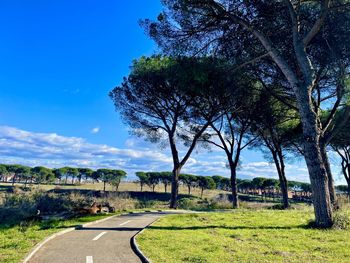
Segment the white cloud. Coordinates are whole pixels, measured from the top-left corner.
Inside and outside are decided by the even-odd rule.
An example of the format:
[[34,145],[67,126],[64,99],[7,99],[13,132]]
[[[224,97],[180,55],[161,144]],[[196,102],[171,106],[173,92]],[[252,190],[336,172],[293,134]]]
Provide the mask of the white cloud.
[[[168,171],[172,170],[172,159],[169,150],[161,148],[137,138],[132,137],[125,142],[125,148],[118,148],[100,144],[94,144],[87,142],[84,138],[62,136],[55,133],[40,133],[25,131],[12,127],[4,126],[0,126],[0,161],[6,163],[17,163],[32,166],[43,165],[49,167],[57,167],[68,166],[98,168],[109,168],[122,169],[126,171],[132,176],[135,171]],[[195,151],[183,168],[182,172],[200,175],[220,175],[229,177],[229,171],[225,154],[218,152],[209,152],[202,151]],[[240,168],[237,172],[239,178],[251,178],[259,176],[262,177],[278,178],[274,164],[264,161],[254,162],[250,158],[244,157]],[[286,165],[286,175],[289,180],[308,181],[308,173],[304,161]],[[344,183],[343,177],[339,171],[339,166],[332,165],[334,176],[337,183]],[[183,151],[180,151],[180,155],[183,155]]]
[[84,167],[86,166],[95,169],[103,167],[121,169],[131,172],[138,170],[150,170],[150,167],[158,167],[169,171],[173,159],[161,152],[144,150],[122,149],[100,144],[91,144],[82,138],[61,136],[55,133],[38,133],[26,131],[11,127],[5,126],[0,126],[0,156],[2,161],[8,163],[19,163],[32,166],[39,165],[44,165],[50,167],[71,166]]
[[91,133],[95,134],[99,132],[100,131],[100,127],[94,127],[91,131]]

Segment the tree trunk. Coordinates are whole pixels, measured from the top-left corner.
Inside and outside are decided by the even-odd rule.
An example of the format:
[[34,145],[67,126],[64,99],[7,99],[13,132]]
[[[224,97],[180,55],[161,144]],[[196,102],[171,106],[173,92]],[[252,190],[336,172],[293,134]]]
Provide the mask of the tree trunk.
[[202,186],[201,191],[201,197],[200,197],[202,200],[204,188]]
[[238,196],[237,189],[236,171],[236,166],[233,162],[229,160],[230,166],[231,177],[230,178],[231,185],[232,203],[232,207],[235,208],[239,208]]
[[320,227],[328,227],[332,226],[333,222],[333,216],[332,205],[330,197],[328,179],[326,170],[321,155],[319,146],[317,140],[315,142],[315,137],[305,137],[304,148],[305,158],[309,172],[310,179],[313,196],[313,202],[315,214],[316,221],[316,225]]
[[165,192],[166,194],[167,192],[167,184],[164,184]]
[[192,186],[188,185],[188,193],[190,196],[191,192],[191,187]]
[[152,185],[152,192],[155,192],[155,185]]
[[175,167],[174,168],[172,172],[173,174],[172,178],[171,193],[170,208],[172,208],[176,209],[178,205],[178,182],[179,176],[181,169],[181,168],[179,165]]
[[103,190],[105,193],[106,189],[106,182],[104,180],[103,185]]
[[325,145],[321,144],[320,148],[322,157],[324,163],[328,178],[328,183],[330,198],[332,204],[334,209],[337,210],[339,209],[339,205],[337,199],[332,172],[330,166],[329,159],[327,154],[326,147]]
[[13,174],[12,182],[12,186],[14,186],[16,178],[15,174],[14,176]]
[[321,153],[320,148],[320,130],[316,121],[317,117],[315,112],[313,112],[310,92],[309,91],[311,88],[307,85],[300,85],[302,86],[293,87],[297,100],[303,131],[303,148],[305,160],[308,168],[312,191],[316,225],[319,227],[331,227],[333,223],[333,217],[332,204],[330,198],[327,173]]
[[141,191],[142,193],[143,189],[143,185],[144,184],[140,183]]
[[287,180],[285,174],[285,169],[284,158],[281,150],[274,152],[273,148],[269,150],[271,151],[273,157],[276,168],[278,173],[280,184],[282,194],[283,204],[283,208],[286,209],[290,206],[288,198],[288,185]]

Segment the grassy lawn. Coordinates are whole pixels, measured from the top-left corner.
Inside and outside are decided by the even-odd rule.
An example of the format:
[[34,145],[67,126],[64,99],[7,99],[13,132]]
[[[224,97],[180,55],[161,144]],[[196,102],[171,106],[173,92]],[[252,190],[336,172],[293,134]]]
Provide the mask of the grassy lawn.
[[72,227],[89,222],[104,218],[112,215],[96,215],[92,216],[81,217],[74,219],[59,221],[55,221],[39,223],[35,223],[30,225],[24,226],[12,226],[0,225],[0,262],[5,263],[15,263],[20,262],[35,245],[47,237],[56,232],[58,232],[67,228]]
[[314,218],[311,210],[302,210],[278,211],[274,210],[242,211],[227,213],[215,213],[180,215],[173,215],[162,218],[137,237],[141,250],[154,262],[349,262],[350,254],[350,230],[322,230],[307,228],[308,221]]

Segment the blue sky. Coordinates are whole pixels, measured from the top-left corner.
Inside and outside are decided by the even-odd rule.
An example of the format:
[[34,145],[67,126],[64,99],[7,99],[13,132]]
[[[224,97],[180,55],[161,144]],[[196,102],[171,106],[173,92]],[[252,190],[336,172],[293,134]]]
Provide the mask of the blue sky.
[[[121,81],[122,77],[127,74],[132,59],[152,53],[155,49],[152,42],[138,25],[139,18],[155,17],[160,11],[159,0],[137,1],[36,1],[21,1],[0,1],[0,37],[0,46],[0,123],[38,132],[55,132],[69,136],[82,136],[96,143],[106,143],[117,145],[128,136],[116,115],[107,93]],[[100,127],[100,133],[90,134],[92,127]]]
[[[107,93],[120,83],[123,76],[127,75],[132,60],[143,55],[150,55],[156,52],[156,47],[139,26],[138,21],[143,18],[155,18],[161,9],[159,0],[111,1],[76,0],[72,1],[19,0],[15,1],[0,1],[0,91],[0,156],[2,162],[32,165],[45,165],[53,167],[65,165],[100,167],[112,167],[125,169],[131,174],[138,170],[170,170],[171,160],[167,149],[160,150],[158,147],[129,136],[126,126],[122,124]],[[200,174],[228,174],[225,164],[225,158],[220,152],[214,151],[210,155],[199,149],[186,166],[185,171]],[[264,160],[261,154],[253,151],[246,151],[243,155],[241,177],[263,176],[276,177],[274,167]],[[307,180],[305,165],[297,160],[287,166],[291,179]]]

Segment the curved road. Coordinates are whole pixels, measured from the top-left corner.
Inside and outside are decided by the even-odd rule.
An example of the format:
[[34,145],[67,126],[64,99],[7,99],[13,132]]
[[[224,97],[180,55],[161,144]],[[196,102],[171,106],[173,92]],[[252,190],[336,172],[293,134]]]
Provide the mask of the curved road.
[[130,243],[131,238],[141,230],[161,216],[172,212],[159,213],[155,212],[139,213],[118,216],[96,224],[69,232],[63,235],[57,237],[45,244],[29,261],[31,263],[116,263],[128,263],[141,262],[140,258],[133,252]]

